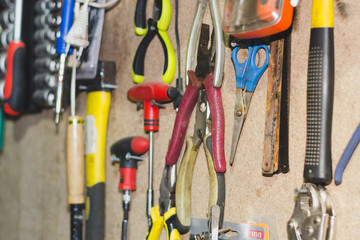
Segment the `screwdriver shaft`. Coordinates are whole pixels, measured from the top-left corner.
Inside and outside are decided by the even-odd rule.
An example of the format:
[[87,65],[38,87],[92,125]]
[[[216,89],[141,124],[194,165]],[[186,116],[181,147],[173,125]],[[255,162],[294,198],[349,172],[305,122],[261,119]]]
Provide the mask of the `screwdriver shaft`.
[[63,84],[65,68],[66,54],[61,54],[60,57],[60,61],[58,78],[58,82],[56,94],[55,111],[55,123],[58,124],[60,119],[60,115],[62,108],[62,102],[63,88]]
[[151,222],[151,216],[150,211],[153,205],[153,131],[149,131],[149,155],[148,174],[148,181],[147,200],[147,205],[146,212],[150,222]]

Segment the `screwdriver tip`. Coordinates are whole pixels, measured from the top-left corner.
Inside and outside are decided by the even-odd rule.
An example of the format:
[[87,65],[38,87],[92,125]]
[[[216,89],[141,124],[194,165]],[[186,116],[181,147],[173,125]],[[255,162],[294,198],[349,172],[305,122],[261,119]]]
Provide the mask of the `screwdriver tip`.
[[59,114],[55,114],[55,124],[58,125],[59,124],[60,116]]

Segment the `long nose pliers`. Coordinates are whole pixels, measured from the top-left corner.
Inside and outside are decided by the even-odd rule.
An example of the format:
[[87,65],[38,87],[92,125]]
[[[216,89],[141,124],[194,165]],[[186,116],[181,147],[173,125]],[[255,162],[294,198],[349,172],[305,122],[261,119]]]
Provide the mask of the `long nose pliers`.
[[153,40],[156,35],[159,39],[163,48],[164,56],[164,68],[162,77],[162,81],[169,84],[172,82],[175,74],[176,66],[176,57],[167,32],[171,18],[171,5],[170,0],[154,0],[153,13],[153,18],[149,18],[147,29],[144,23],[139,25],[139,22],[145,22],[145,12],[146,0],[138,0],[135,17],[135,30],[138,35],[145,35],[139,45],[134,58],[132,68],[132,75],[134,83],[140,83],[144,81],[144,74],[145,58],[146,52],[152,40]]
[[[209,192],[209,208],[213,205],[219,205],[221,210],[221,219],[223,218],[225,199],[225,182],[224,173],[226,169],[226,164],[224,150],[224,113],[220,89],[213,86],[216,50],[214,42],[215,41],[211,41],[211,46],[208,50],[209,37],[210,29],[209,25],[202,24],[198,48],[196,71],[188,71],[189,83],[186,89],[177,114],[171,139],[166,157],[166,164],[170,166],[175,165],[178,159],[184,141],[189,119],[194,108],[196,112],[195,118],[194,135],[186,138],[186,149],[180,165],[176,182],[176,188],[175,199],[178,222],[177,227],[180,233],[184,233],[188,231],[190,227],[191,207],[191,184],[194,166],[200,147],[203,144],[207,161],[210,184]],[[213,40],[214,34],[211,35]]]

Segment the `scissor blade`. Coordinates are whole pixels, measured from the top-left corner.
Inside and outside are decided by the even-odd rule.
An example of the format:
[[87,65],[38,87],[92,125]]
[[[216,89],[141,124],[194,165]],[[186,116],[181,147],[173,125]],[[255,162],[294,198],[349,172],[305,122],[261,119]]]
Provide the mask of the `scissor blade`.
[[230,165],[231,167],[234,161],[235,154],[240,136],[243,125],[245,118],[245,105],[243,95],[243,90],[237,87],[236,92],[236,96],[234,112],[233,131],[231,147],[230,160]]

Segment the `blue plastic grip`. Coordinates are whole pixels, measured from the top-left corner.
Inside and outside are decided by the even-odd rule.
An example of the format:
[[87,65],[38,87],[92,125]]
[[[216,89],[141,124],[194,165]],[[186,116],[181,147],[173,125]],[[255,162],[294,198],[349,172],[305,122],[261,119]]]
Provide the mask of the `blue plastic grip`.
[[[66,45],[64,38],[68,33],[73,23],[74,9],[74,5],[75,1],[73,0],[64,0],[62,9],[61,18],[60,31],[60,35],[57,39],[56,44],[56,53],[60,55],[65,53]],[[71,47],[68,53],[69,54],[73,53],[72,52],[72,48]]]
[[341,183],[344,170],[348,163],[352,155],[360,141],[360,123],[357,128],[349,142],[338,163],[335,172],[335,178],[334,176],[335,184],[337,185]]
[[[248,46],[248,55],[244,63],[240,63],[237,59],[237,53],[240,47],[236,47],[232,50],[231,57],[234,65],[236,77],[236,88],[244,89],[249,92],[254,92],[257,84],[261,76],[268,66],[269,60],[269,48],[265,45],[256,45],[254,46]],[[255,62],[255,58],[257,53],[262,47],[266,53],[266,58],[264,63],[261,67],[257,67]]]

